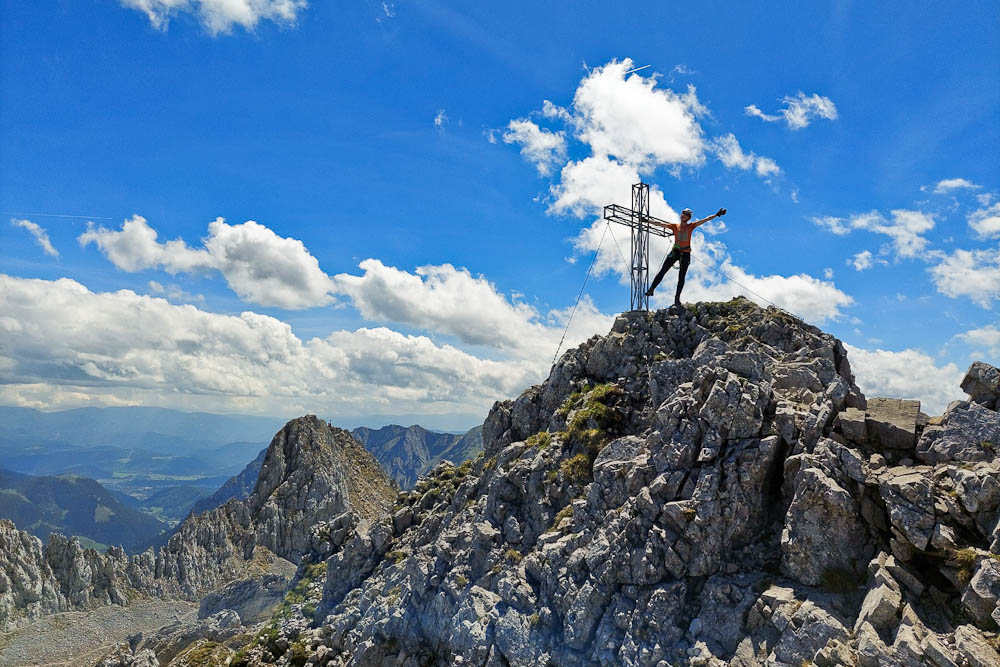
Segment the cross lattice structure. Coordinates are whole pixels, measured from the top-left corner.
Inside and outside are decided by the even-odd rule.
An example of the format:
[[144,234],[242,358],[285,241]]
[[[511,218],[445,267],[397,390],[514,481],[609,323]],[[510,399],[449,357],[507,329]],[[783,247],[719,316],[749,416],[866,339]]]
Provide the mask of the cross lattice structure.
[[632,185],[632,207],[628,208],[615,204],[604,206],[604,219],[630,227],[631,234],[630,310],[648,310],[648,298],[646,294],[649,280],[649,234],[665,237],[674,236],[667,228],[649,224],[653,222],[665,225],[669,223],[649,215],[649,185],[642,182]]

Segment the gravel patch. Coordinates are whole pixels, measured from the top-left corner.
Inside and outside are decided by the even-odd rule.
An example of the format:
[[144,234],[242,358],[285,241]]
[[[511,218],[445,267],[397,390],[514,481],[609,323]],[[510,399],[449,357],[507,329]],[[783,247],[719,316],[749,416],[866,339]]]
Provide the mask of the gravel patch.
[[174,621],[184,619],[193,620],[197,614],[197,604],[178,601],[149,601],[134,603],[126,607],[112,605],[89,611],[73,611],[43,617],[13,632],[0,636],[0,667],[23,667],[40,665],[74,667],[90,667],[98,661],[115,645],[126,640],[128,636],[141,632],[148,633]]

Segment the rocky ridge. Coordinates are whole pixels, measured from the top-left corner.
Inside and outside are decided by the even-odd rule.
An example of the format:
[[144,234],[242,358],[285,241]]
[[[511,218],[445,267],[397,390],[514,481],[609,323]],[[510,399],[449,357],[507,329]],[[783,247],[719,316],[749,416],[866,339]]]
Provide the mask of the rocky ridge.
[[134,599],[147,597],[194,600],[230,581],[284,572],[286,581],[291,572],[281,563],[298,563],[308,554],[329,549],[324,526],[346,522],[363,530],[387,509],[398,490],[370,455],[344,430],[334,428],[312,415],[288,422],[276,435],[267,450],[253,494],[245,501],[235,500],[202,514],[189,516],[159,553],[151,550],[129,557],[117,546],[103,554],[82,548],[78,540],[53,534],[46,546],[8,521],[0,521],[0,631],[7,631],[41,614],[110,604],[125,605]]
[[367,530],[353,525],[331,540],[319,609],[295,601],[246,643],[218,653],[233,665],[696,665],[997,665],[1000,475],[997,369],[977,362],[962,383],[971,400],[954,402],[940,418],[923,415],[915,402],[865,398],[854,383],[846,352],[838,340],[780,311],[737,299],[727,303],[697,305],[682,314],[628,312],[617,319],[611,332],[565,353],[544,383],[494,406],[483,428],[485,454],[458,467],[443,461]]

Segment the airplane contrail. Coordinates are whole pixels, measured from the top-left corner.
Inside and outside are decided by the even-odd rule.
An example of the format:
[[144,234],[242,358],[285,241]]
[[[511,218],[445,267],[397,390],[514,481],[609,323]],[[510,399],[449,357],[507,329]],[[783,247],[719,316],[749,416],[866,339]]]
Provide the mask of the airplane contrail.
[[635,68],[624,73],[625,75],[638,71],[642,70],[646,68],[651,67],[651,63],[650,65],[643,66],[641,67]]

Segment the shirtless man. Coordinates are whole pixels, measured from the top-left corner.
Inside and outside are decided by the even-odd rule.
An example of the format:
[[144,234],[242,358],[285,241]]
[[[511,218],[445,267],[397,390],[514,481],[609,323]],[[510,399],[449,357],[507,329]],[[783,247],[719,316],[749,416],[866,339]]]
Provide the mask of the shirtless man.
[[659,225],[672,231],[674,235],[675,242],[671,251],[667,256],[646,293],[646,297],[651,296],[665,274],[677,260],[680,260],[679,273],[675,296],[674,307],[681,307],[680,297],[685,281],[686,272],[690,263],[691,243],[691,238],[693,230],[708,221],[726,215],[726,209],[722,208],[715,214],[689,224],[693,212],[685,207],[681,214],[679,224],[668,223]]

